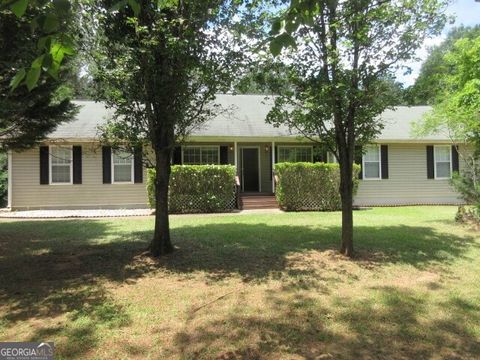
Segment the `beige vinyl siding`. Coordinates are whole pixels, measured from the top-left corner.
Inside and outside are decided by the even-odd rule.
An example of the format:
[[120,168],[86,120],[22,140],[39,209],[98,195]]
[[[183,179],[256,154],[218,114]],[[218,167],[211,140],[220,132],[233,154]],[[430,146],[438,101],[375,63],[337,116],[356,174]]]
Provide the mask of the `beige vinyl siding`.
[[[427,179],[427,165],[426,148],[427,144],[388,144],[389,166],[389,179],[373,180],[360,180],[359,188],[354,200],[354,204],[359,206],[392,205],[425,204],[458,204],[463,202],[452,188],[448,180]],[[462,168],[462,163],[460,158],[460,168]]]
[[[12,209],[59,208],[118,208],[147,207],[147,197],[145,184],[147,176],[144,172],[143,184],[102,184],[102,156],[101,147],[97,144],[75,144],[70,145],[82,145],[82,185],[39,185],[39,148],[20,152],[12,152]],[[419,204],[457,204],[462,202],[452,188],[447,180],[427,179],[426,144],[389,144],[389,179],[375,180],[361,180],[354,204],[362,206]],[[261,192],[271,192],[272,186],[270,174],[271,164],[271,143],[263,142],[239,142],[236,147],[239,154],[241,146],[259,146],[261,171]],[[196,142],[189,144],[224,145],[229,147],[228,155],[229,163],[234,164],[233,143]]]
[[12,209],[28,208],[32,209],[39,208],[147,208],[146,179],[146,174],[144,169],[143,183],[133,184],[103,184],[102,169],[102,151],[98,145],[90,144],[71,144],[75,145],[82,145],[82,184],[74,185],[40,185],[39,176],[40,169],[39,152],[39,147],[26,151],[12,153]]

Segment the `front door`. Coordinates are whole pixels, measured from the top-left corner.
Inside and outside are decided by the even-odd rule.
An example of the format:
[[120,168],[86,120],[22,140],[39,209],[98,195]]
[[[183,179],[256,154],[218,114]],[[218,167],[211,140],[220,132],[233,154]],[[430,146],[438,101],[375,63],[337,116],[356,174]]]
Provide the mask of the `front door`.
[[259,156],[259,152],[258,148],[242,148],[242,188],[244,192],[259,192],[259,162],[258,158]]

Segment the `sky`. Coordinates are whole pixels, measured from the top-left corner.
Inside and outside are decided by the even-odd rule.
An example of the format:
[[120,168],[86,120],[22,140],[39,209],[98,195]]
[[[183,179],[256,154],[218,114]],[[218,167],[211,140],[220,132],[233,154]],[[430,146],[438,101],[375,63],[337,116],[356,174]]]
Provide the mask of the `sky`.
[[450,29],[451,29],[462,24],[469,26],[480,24],[480,2],[476,2],[475,0],[456,0],[451,4],[447,10],[447,14],[455,16],[455,22],[452,24],[447,24],[441,35],[427,40],[422,47],[416,53],[417,57],[421,59],[420,61],[409,63],[408,66],[412,68],[412,73],[407,75],[403,75],[403,71],[399,71],[397,74],[397,80],[401,82],[406,86],[412,85],[417,77],[422,63],[426,58],[428,54],[428,48],[440,44],[445,38]]

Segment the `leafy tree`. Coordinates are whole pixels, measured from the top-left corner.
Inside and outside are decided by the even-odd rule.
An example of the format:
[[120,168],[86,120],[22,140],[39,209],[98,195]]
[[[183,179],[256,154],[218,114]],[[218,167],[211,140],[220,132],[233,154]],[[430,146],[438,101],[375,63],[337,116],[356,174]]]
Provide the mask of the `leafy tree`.
[[438,94],[432,111],[416,126],[415,130],[418,135],[436,134],[441,133],[449,137],[453,144],[457,145],[461,157],[465,165],[464,172],[454,175],[452,183],[467,202],[474,202],[480,210],[480,164],[479,160],[480,152],[480,34],[473,38],[466,37],[456,41],[452,46],[451,50],[444,55],[442,61],[449,70],[439,80],[443,85],[442,91]]
[[32,77],[38,79],[40,70],[46,60],[46,56],[37,57],[38,44],[42,36],[40,32],[31,33],[31,20],[37,16],[32,8],[29,14],[18,18],[9,11],[4,10],[0,11],[0,135],[1,140],[0,147],[7,148],[25,148],[33,145],[40,140],[60,123],[71,119],[75,109],[69,100],[69,92],[67,87],[63,86],[62,81],[64,73],[59,73],[56,79],[52,77],[42,79],[33,86],[22,86],[12,91],[12,84],[20,80],[15,76],[33,62],[39,68],[32,74],[31,70],[24,76],[29,84]]
[[460,26],[451,30],[444,41],[431,49],[427,58],[422,65],[419,75],[413,85],[407,89],[407,101],[413,105],[431,105],[435,103],[437,97],[443,93],[445,84],[444,82],[446,75],[451,74],[454,69],[446,62],[445,55],[453,49],[456,41],[462,38],[472,39],[476,37],[480,36],[480,24],[473,27]]
[[234,87],[234,91],[241,94],[261,94],[270,95],[278,93],[280,88],[290,88],[289,80],[287,75],[288,71],[284,63],[272,62],[268,59],[254,60],[248,71],[235,82]]
[[418,135],[424,135],[436,133],[442,133],[450,138],[453,142],[472,143],[476,145],[477,155],[480,154],[480,35],[474,39],[464,38],[457,40],[450,51],[444,55],[443,60],[445,64],[451,70],[440,79],[443,85],[442,92],[438,94],[433,110],[416,126],[415,131]]
[[139,146],[153,148],[153,163],[156,169],[156,213],[154,234],[150,247],[151,253],[156,256],[171,252],[173,248],[170,237],[168,211],[168,190],[172,152],[176,143],[220,110],[211,103],[216,93],[228,90],[232,79],[236,74],[236,65],[243,57],[242,48],[232,51],[230,46],[235,35],[232,18],[241,2],[221,0],[174,0],[154,1],[144,0],[139,2],[136,16],[132,8],[126,7],[110,12],[104,11],[111,8],[113,2],[107,1],[98,2],[94,13],[101,14],[99,18],[97,60],[99,70],[95,76],[97,87],[97,99],[103,101],[115,111],[111,122],[103,128],[103,140],[116,148],[120,147],[132,150]]
[[341,176],[340,192],[342,201],[342,234],[341,253],[351,257],[353,253],[353,190],[352,171],[356,146],[368,143],[379,133],[383,125],[379,120],[379,115],[387,108],[394,104],[394,100],[386,85],[385,79],[392,77],[395,70],[405,61],[410,59],[426,37],[439,32],[446,20],[442,12],[446,5],[444,0],[403,0],[392,2],[388,1],[352,0],[339,1],[325,0],[295,0],[279,19],[273,23],[270,50],[275,55],[280,55],[283,48],[287,48],[282,57],[289,65],[289,79],[294,88],[283,92],[275,100],[275,105],[268,117],[268,121],[274,124],[285,124],[312,140],[326,144],[339,160]]
[[81,2],[72,2],[68,0],[0,0],[0,13],[14,15],[23,23],[28,22],[30,26],[30,30],[36,41],[36,47],[31,49],[33,54],[38,55],[34,57],[30,63],[23,62],[21,67],[16,69],[15,75],[10,85],[14,89],[18,86],[23,84],[30,90],[37,86],[42,74],[47,73],[53,78],[57,79],[64,58],[74,54],[76,33],[71,31],[72,15],[72,3],[78,6]]

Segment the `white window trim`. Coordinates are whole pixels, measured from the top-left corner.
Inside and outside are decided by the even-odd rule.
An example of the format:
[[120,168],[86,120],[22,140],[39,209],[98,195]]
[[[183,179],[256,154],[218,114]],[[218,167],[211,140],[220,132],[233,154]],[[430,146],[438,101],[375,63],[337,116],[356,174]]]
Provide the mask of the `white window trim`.
[[[448,180],[452,178],[453,169],[452,162],[452,153],[451,146],[449,145],[434,145],[433,157],[434,167],[434,179],[437,180]],[[436,152],[436,148],[448,148],[449,150],[449,154],[450,172],[450,176],[448,177],[438,177],[437,174],[437,169]]]
[[[216,164],[195,164],[198,165],[219,165],[220,163],[220,145],[189,145],[187,146],[182,146],[181,148],[182,160],[181,158],[182,164],[182,165],[185,164],[184,159],[184,149],[189,148],[200,148],[200,161],[202,157],[202,148],[217,148],[217,153],[218,163]],[[187,164],[190,165],[195,165],[193,164]]]
[[[73,146],[59,146],[61,145],[54,146],[50,145],[49,148],[49,184],[52,185],[72,185],[73,183]],[[52,179],[52,153],[52,149],[55,148],[69,148],[70,150],[70,181],[68,182],[53,182]]]
[[[287,148],[294,148],[292,149],[299,148],[310,148],[311,150],[310,162],[314,163],[313,162],[313,146],[307,145],[278,145],[278,152],[277,157],[279,157],[280,151],[280,149]],[[279,158],[278,162],[281,162]]]
[[114,159],[114,150],[112,150],[111,153],[111,183],[114,184],[133,184],[134,182],[134,164],[135,160],[133,155],[130,156],[132,156],[131,167],[131,180],[129,181],[115,181],[115,177],[114,166],[115,168]]
[[[378,163],[379,169],[379,176],[377,177],[366,177],[365,168],[366,170],[365,163],[365,154],[362,154],[362,180],[375,181],[382,180],[382,163],[381,150],[381,146],[378,144],[369,144],[370,147],[376,146],[378,150],[379,159]],[[374,162],[372,161],[367,161],[370,162]]]

